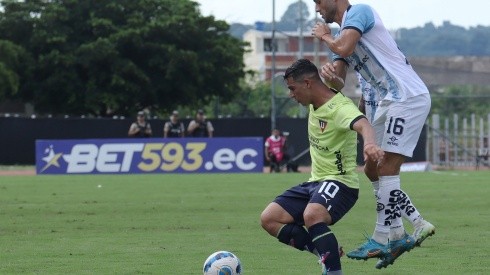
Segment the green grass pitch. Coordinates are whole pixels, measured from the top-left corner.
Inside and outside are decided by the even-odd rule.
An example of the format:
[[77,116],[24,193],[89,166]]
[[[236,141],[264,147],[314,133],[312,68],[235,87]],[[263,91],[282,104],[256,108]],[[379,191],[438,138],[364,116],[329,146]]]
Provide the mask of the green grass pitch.
[[[207,256],[218,250],[231,250],[241,259],[245,274],[281,275],[286,274],[321,274],[315,257],[306,252],[301,252],[280,243],[260,228],[259,217],[262,210],[278,193],[307,179],[309,174],[284,174],[109,175],[87,176],[0,176],[0,274],[202,274],[202,265]],[[344,274],[490,274],[490,171],[449,171],[445,172],[402,173],[402,186],[425,217],[437,227],[436,234],[424,242],[422,246],[402,255],[392,266],[382,270],[375,269],[376,260],[358,261],[342,258]],[[350,251],[363,241],[363,232],[372,233],[375,220],[375,204],[370,185],[364,175],[360,175],[361,181],[360,198],[355,207],[337,225],[331,226],[344,250]],[[406,227],[411,234],[412,228],[408,223]]]

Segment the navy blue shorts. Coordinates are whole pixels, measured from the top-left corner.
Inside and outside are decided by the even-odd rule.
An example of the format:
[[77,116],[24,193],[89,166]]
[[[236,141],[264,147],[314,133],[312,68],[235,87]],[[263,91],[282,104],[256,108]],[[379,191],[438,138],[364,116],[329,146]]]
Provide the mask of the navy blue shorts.
[[275,198],[274,202],[278,203],[282,207],[294,218],[295,222],[301,225],[304,225],[303,213],[308,203],[318,203],[324,206],[332,217],[332,225],[338,221],[353,207],[357,200],[359,191],[358,189],[348,187],[344,184],[338,181],[332,180],[326,180],[319,182],[305,182],[289,189],[279,196]]

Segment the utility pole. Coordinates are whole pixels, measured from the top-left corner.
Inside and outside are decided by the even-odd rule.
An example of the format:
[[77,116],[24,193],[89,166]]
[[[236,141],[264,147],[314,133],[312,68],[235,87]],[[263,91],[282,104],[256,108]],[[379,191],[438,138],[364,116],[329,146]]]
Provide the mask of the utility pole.
[[[299,22],[298,26],[299,32],[299,37],[298,42],[299,44],[298,59],[302,59],[304,56],[304,38],[303,31],[304,27],[303,6],[302,0],[298,0],[299,9]],[[299,106],[299,117],[305,117],[306,115],[306,108],[302,106]]]
[[271,38],[272,50],[271,71],[271,75],[270,79],[271,83],[271,130],[275,129],[276,127],[276,116],[275,95],[275,76],[276,56],[275,33],[276,29],[275,14],[275,0],[272,0],[272,34]]
[[299,38],[299,46],[298,59],[302,59],[304,54],[303,55],[304,50],[304,46],[303,25],[303,20],[304,22],[303,13],[303,5],[302,0],[298,0],[299,9],[299,22],[298,26]]

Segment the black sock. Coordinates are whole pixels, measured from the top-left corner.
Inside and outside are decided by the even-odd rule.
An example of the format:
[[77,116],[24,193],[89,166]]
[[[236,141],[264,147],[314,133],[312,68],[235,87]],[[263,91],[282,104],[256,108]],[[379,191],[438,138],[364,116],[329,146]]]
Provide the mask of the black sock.
[[327,224],[322,222],[311,226],[308,230],[312,240],[318,252],[322,258],[325,254],[327,256],[324,263],[328,271],[334,271],[341,270],[341,267],[338,242],[334,234],[330,230]]
[[316,254],[315,247],[312,242],[311,238],[306,229],[302,226],[295,224],[286,224],[281,228],[277,237],[279,241],[286,244],[294,247],[302,251],[307,250],[312,253]]

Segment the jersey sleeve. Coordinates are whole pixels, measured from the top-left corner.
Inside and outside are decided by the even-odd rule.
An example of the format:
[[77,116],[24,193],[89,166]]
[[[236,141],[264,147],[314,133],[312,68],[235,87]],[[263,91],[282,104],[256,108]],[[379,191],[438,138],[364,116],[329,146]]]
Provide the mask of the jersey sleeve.
[[345,20],[342,26],[342,29],[354,29],[358,31],[362,35],[368,32],[373,28],[375,24],[375,20],[373,11],[371,7],[367,5],[363,4],[359,4],[357,5],[353,5],[347,13]]
[[337,110],[335,117],[335,120],[339,128],[346,130],[352,130],[352,127],[355,122],[362,118],[364,118],[364,116],[360,111],[357,106],[356,107],[354,103],[345,101]]
[[[348,11],[345,19],[341,26],[341,30],[335,35],[336,37],[340,36],[342,29],[353,29],[359,32],[361,36],[365,33],[369,32],[373,28],[375,24],[375,19],[373,11],[371,7],[367,5],[363,4],[352,5]],[[348,64],[344,58],[337,54],[333,53],[332,61],[341,60]]]

